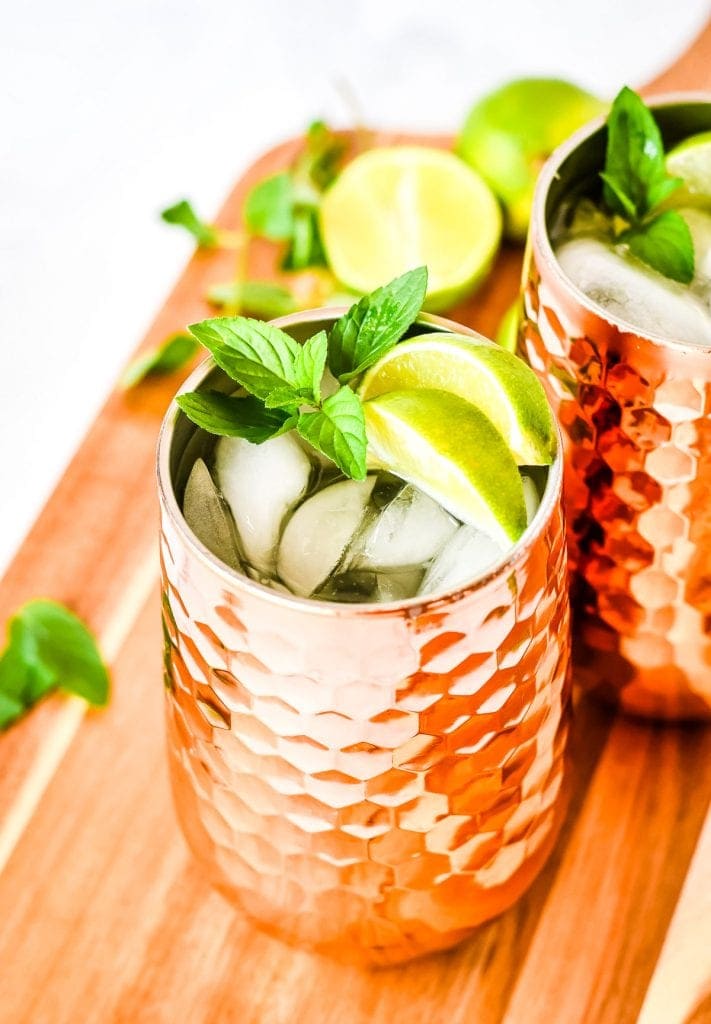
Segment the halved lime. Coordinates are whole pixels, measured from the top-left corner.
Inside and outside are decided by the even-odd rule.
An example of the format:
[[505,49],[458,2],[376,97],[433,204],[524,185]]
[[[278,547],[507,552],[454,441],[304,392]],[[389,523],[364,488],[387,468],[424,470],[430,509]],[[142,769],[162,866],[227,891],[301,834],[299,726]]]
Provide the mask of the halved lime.
[[367,372],[359,389],[360,396],[365,401],[390,392],[411,389],[438,389],[465,400],[482,411],[503,437],[520,465],[546,465],[552,462],[556,445],[556,433],[553,417],[542,387],[532,370],[519,358],[499,347],[464,335],[428,334],[405,341],[392,348]]
[[482,412],[456,395],[433,389],[393,391],[373,398],[364,404],[368,442],[383,466],[428,494],[460,520],[480,528],[494,538],[508,544],[517,540],[526,528],[527,517],[522,481],[515,461],[504,438]]
[[666,170],[672,175],[683,179],[684,183],[683,190],[673,193],[671,200],[676,206],[681,201],[698,203],[702,205],[711,205],[711,131],[691,136],[672,149],[666,156]]
[[451,153],[429,147],[405,146],[373,149],[359,156],[346,167],[323,198],[320,209],[322,237],[330,266],[341,283],[358,292],[369,292],[413,267],[427,265],[429,277],[426,309],[437,310],[449,307],[473,289],[486,276],[498,248],[501,232],[501,213],[495,197],[480,175]]

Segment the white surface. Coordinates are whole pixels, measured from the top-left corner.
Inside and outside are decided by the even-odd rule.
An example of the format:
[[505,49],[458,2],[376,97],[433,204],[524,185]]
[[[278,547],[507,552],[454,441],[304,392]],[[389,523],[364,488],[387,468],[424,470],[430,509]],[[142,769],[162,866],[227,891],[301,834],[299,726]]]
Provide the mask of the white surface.
[[503,79],[527,73],[561,74],[605,95],[654,75],[684,47],[709,13],[708,0],[685,0],[671,9],[667,0],[598,0],[594,5],[556,0],[437,0],[192,0],[28,0],[6,6],[0,33],[0,138],[0,450],[4,470],[0,515],[0,571],[22,539],[190,251],[189,241],[157,220],[159,208],[186,194],[207,214],[213,213],[238,173],[267,146],[298,131],[317,114],[344,124],[350,119],[336,83],[347,82],[369,124],[455,130],[473,99]]

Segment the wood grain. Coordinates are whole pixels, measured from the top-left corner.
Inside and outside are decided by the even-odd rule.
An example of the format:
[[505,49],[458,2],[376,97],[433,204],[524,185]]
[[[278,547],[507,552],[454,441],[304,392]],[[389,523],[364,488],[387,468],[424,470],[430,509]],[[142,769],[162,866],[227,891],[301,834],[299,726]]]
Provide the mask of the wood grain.
[[[315,1024],[391,1024],[392,1020],[461,1024],[698,1024],[711,1021],[711,730],[691,727],[654,727],[619,718],[588,700],[578,704],[574,731],[571,811],[555,854],[525,898],[459,949],[393,970],[364,973],[288,948],[258,932],[210,889],[188,856],[173,816],[164,761],[153,461],[158,425],[179,377],[147,384],[129,395],[112,394],[0,585],[0,617],[31,596],[46,594],[66,602],[91,623],[113,665],[114,695],[108,711],[85,713],[82,704],[57,698],[46,702],[0,739],[0,1024],[184,1024],[280,1024],[308,1017]],[[208,311],[201,297],[209,285],[231,277],[231,255],[199,252],[191,261],[143,341],[146,349]],[[490,335],[518,288],[521,252],[505,248],[485,289],[451,315]],[[677,65],[650,83],[648,91],[711,87],[711,23]],[[219,216],[222,226],[236,227],[246,190],[254,181],[288,164],[301,143],[295,139],[266,154],[241,180]],[[276,276],[275,247],[256,243],[249,252],[250,274]],[[377,135],[377,143],[413,138]],[[424,139],[445,147],[451,139]]]

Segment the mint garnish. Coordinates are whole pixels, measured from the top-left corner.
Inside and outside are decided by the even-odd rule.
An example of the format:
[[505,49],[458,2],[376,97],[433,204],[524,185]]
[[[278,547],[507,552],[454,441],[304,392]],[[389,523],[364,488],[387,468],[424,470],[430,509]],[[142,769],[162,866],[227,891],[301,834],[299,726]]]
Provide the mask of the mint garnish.
[[[179,395],[176,402],[189,419],[208,432],[224,436],[239,436],[257,444],[295,427],[304,439],[338,466],[346,476],[361,480],[366,476],[366,444],[365,421],[360,399],[347,384],[401,339],[419,313],[427,288],[427,270],[420,266],[358,301],[327,333],[320,330],[301,345],[275,326],[245,317],[213,318],[189,327],[194,337],[201,342],[228,376],[250,394],[244,398],[207,390]],[[341,383],[337,390],[324,399],[320,391],[326,364]]]
[[57,689],[80,696],[96,707],[106,705],[109,694],[109,677],[93,636],[77,616],[57,602],[42,599],[30,601],[19,609],[8,623],[8,642],[0,658],[0,729],[6,728],[49,692]]
[[694,276],[694,253],[692,237],[687,224],[678,212],[670,210],[660,212],[659,207],[682,183],[681,179],[670,176],[666,171],[663,144],[660,131],[652,113],[637,94],[625,86],[616,97],[607,120],[607,139],[605,168],[602,174],[604,203],[621,223],[616,233],[616,241],[626,244],[637,257],[658,272],[674,280],[688,284]]
[[420,267],[405,274],[370,294],[364,296],[335,323],[329,333],[328,360],[331,371],[342,383],[361,373],[398,342],[409,326],[413,323],[423,304],[427,287],[427,268]]

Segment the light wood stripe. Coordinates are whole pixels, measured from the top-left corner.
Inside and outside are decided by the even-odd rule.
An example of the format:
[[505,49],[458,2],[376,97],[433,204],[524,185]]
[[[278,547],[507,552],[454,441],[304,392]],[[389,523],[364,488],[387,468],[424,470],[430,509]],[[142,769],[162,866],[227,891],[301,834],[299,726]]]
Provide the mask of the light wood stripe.
[[[74,738],[88,709],[87,703],[79,697],[55,697],[57,707],[50,728],[27,771],[24,781],[0,824],[0,869],[1,873]],[[114,615],[99,638],[99,644],[107,664],[112,665],[126,640],[150,590],[155,588],[158,576],[157,550],[154,544],[151,550],[140,562],[132,579],[126,588]]]

